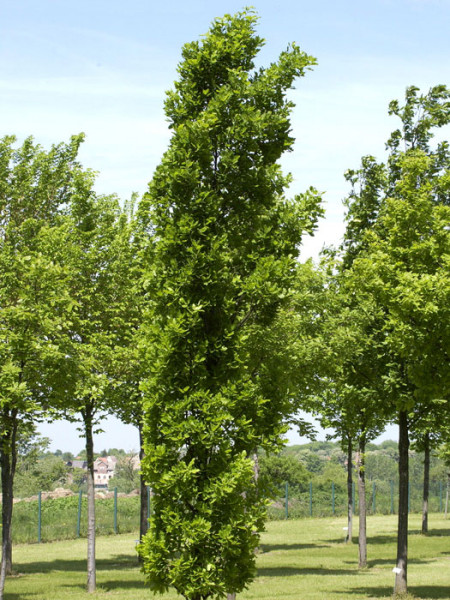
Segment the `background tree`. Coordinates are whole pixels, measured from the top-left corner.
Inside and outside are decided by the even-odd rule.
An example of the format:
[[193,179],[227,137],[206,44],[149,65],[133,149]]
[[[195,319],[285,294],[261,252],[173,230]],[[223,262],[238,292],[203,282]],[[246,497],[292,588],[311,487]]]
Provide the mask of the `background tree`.
[[287,483],[293,488],[294,492],[305,492],[311,477],[304,465],[297,459],[292,456],[281,454],[278,455],[262,456],[259,462],[260,466],[260,470],[259,474],[261,478],[266,480],[268,488],[278,495],[282,487]]
[[53,490],[57,487],[64,487],[68,479],[69,468],[61,457],[51,453],[48,450],[50,443],[49,438],[45,438],[33,432],[25,438],[22,434],[19,438],[18,445],[17,472],[14,485],[15,496],[28,497],[33,495],[42,490],[47,491]]
[[[392,401],[392,408],[396,411],[400,429],[399,450],[399,522],[397,560],[396,593],[405,593],[407,586],[408,459],[409,430],[417,414],[426,409],[430,415],[443,403],[448,403],[449,365],[448,355],[449,341],[449,233],[446,227],[449,221],[449,155],[447,142],[441,142],[433,150],[429,145],[435,128],[450,123],[449,91],[444,86],[436,86],[425,95],[419,95],[416,87],[407,88],[404,107],[395,101],[390,104],[390,113],[400,116],[403,128],[394,132],[388,142],[389,156],[386,166],[380,164],[374,172],[384,171],[384,186],[379,187],[378,203],[371,217],[371,225],[365,230],[359,254],[352,264],[352,270],[362,287],[384,312],[383,327],[385,355],[390,357],[389,368],[384,377],[385,388]],[[378,186],[378,175],[374,185],[367,170],[368,175],[363,188]]]
[[[140,347],[142,334],[141,329],[144,312],[149,310],[145,290],[145,284],[143,273],[144,264],[148,267],[152,260],[153,237],[151,231],[151,225],[148,220],[148,214],[138,209],[135,216],[134,207],[138,197],[134,196],[128,210],[130,222],[130,245],[127,257],[128,263],[128,279],[122,292],[122,303],[128,325],[123,334],[120,345],[116,347],[115,357],[116,389],[115,413],[123,422],[133,425],[139,430],[139,457],[141,465],[145,454],[143,435],[143,396],[141,388],[141,384],[148,372],[148,364],[141,358]],[[148,530],[149,509],[147,487],[144,475],[141,469],[139,476],[140,502],[140,541]]]
[[155,239],[154,258],[145,275],[152,313],[145,323],[145,358],[152,372],[143,385],[145,413],[145,475],[153,490],[153,515],[150,528],[140,549],[147,578],[152,589],[162,592],[172,585],[186,599],[198,600],[241,591],[254,575],[254,553],[266,508],[254,476],[252,457],[257,447],[269,450],[279,447],[284,429],[283,399],[263,395],[263,385],[249,355],[249,336],[271,324],[293,280],[298,247],[303,231],[312,231],[319,211],[319,197],[313,190],[288,202],[282,192],[291,179],[282,175],[277,160],[292,144],[289,119],[291,104],[285,96],[292,83],[314,61],[293,44],[276,63],[252,73],[254,59],[263,42],[254,32],[256,18],[250,11],[216,20],[202,41],[185,45],[176,88],[167,95],[166,112],[174,135],[141,205],[148,212]]
[[0,140],[0,416],[1,433],[0,456],[2,482],[2,560],[0,574],[0,597],[2,597],[6,573],[11,573],[11,522],[13,502],[13,483],[16,470],[18,430],[26,427],[58,396],[66,392],[67,355],[60,343],[60,335],[70,309],[70,301],[66,285],[67,274],[64,267],[66,247],[64,243],[65,227],[63,213],[73,195],[78,193],[83,186],[83,173],[75,158],[83,136],[73,137],[70,143],[54,146],[47,152],[28,138],[18,150],[14,148],[15,138],[11,136]]
[[139,469],[136,464],[136,456],[130,455],[125,455],[119,459],[115,466],[114,475],[109,481],[108,485],[109,489],[117,488],[119,492],[129,493],[133,490],[138,489],[140,485]]
[[[313,405],[313,410],[319,417],[322,426],[335,429],[337,437],[341,439],[342,448],[347,453],[347,499],[348,529],[347,540],[352,540],[353,500],[352,472],[355,463],[358,479],[359,517],[359,567],[367,567],[367,557],[365,483],[365,456],[367,444],[382,432],[387,420],[386,411],[381,410],[384,398],[381,383],[386,362],[380,349],[382,338],[379,333],[380,317],[379,310],[373,302],[359,293],[360,284],[345,265],[348,256],[344,256],[339,263],[334,261],[327,267],[328,275],[324,293],[325,298],[319,319],[321,327],[316,344],[320,349],[317,365],[320,376],[319,392]],[[353,450],[356,454],[354,461]]]
[[82,194],[72,198],[70,213],[67,218],[68,232],[66,242],[69,249],[68,267],[70,271],[69,291],[73,307],[70,321],[65,328],[66,342],[70,359],[70,393],[60,405],[54,407],[56,412],[76,421],[79,413],[86,444],[88,510],[87,588],[90,593],[96,588],[95,545],[95,507],[93,434],[104,414],[115,410],[117,372],[115,355],[122,342],[128,324],[123,292],[126,288],[128,277],[130,242],[129,220],[126,211],[121,209],[117,198],[112,196],[96,196],[93,191],[94,175],[90,173],[89,185]]

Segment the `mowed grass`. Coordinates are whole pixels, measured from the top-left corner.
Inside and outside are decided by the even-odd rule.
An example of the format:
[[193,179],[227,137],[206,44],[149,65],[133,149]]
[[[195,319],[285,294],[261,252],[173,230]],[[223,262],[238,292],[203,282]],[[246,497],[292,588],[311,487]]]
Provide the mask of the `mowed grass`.
[[[368,520],[368,568],[362,571],[357,568],[358,553],[357,540],[349,545],[344,543],[345,518],[307,519],[269,522],[262,538],[260,551],[257,561],[259,574],[248,590],[237,596],[243,600],[279,600],[283,599],[320,600],[387,598],[392,597],[396,548],[396,516],[371,516]],[[14,548],[14,561],[17,575],[7,579],[4,600],[79,600],[89,598],[131,600],[143,600],[155,597],[144,584],[135,553],[135,535],[128,534],[97,538],[97,592],[88,596],[85,591],[86,573],[86,540],[61,541],[46,544],[20,545]],[[450,520],[445,520],[439,515],[430,515],[430,533],[427,537],[420,534],[420,516],[410,515],[409,562],[408,575],[410,598],[450,600]],[[181,598],[174,591],[163,597],[172,600]]]

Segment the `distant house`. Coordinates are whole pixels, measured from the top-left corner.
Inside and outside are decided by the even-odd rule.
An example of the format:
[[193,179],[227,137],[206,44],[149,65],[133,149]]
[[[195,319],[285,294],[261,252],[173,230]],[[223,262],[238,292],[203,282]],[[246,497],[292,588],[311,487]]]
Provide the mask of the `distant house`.
[[[114,456],[108,456],[106,457],[99,457],[94,462],[94,484],[95,488],[107,488],[109,480],[114,476],[115,467],[118,459]],[[73,469],[77,468],[87,471],[87,461],[75,459],[67,462],[66,464]]]
[[108,456],[106,457],[100,457],[95,460],[94,465],[94,486],[97,488],[107,488],[109,480],[114,476],[115,467],[118,459],[114,456]]
[[76,469],[74,468],[79,468],[85,470],[87,470],[87,461],[83,460],[73,459],[75,460],[70,460],[65,464],[70,467]]

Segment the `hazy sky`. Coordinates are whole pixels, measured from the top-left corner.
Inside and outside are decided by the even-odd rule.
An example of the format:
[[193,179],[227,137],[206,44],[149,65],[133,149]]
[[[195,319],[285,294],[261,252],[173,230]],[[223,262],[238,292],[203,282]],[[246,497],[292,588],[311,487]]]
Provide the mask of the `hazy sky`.
[[[98,171],[97,190],[102,193],[116,193],[125,200],[134,191],[143,194],[169,138],[163,110],[164,93],[174,82],[182,45],[206,33],[212,18],[243,9],[244,3],[233,1],[192,0],[188,2],[151,0],[80,0],[71,3],[58,0],[9,0],[0,6],[0,136],[13,133],[21,140],[30,135],[46,147],[82,131],[87,135],[80,157],[84,165]],[[293,152],[284,158],[283,165],[294,174],[293,192],[301,191],[312,185],[325,192],[327,215],[314,239],[305,243],[303,256],[315,256],[324,244],[337,243],[343,230],[342,200],[348,191],[342,173],[358,166],[361,156],[368,153],[383,159],[385,141],[398,122],[386,114],[389,100],[403,97],[406,86],[414,84],[425,91],[435,83],[450,84],[450,0],[317,0],[313,3],[296,0],[262,1],[252,3],[261,18],[257,32],[267,40],[257,64],[266,66],[293,40],[318,59],[318,65],[298,82],[291,98],[297,103],[292,116],[293,133],[297,141]],[[83,446],[73,425],[43,425],[40,430],[54,440],[53,447],[75,451]],[[96,439],[97,448],[119,446],[129,450],[138,446],[135,431],[114,425],[109,435]]]

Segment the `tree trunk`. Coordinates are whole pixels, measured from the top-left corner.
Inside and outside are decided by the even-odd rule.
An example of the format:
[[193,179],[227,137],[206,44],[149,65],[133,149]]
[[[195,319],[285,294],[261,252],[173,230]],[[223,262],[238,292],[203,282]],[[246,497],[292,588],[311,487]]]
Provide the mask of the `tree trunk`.
[[88,512],[87,543],[87,592],[94,592],[96,588],[96,570],[95,547],[96,526],[95,513],[95,496],[94,473],[93,429],[93,414],[92,407],[89,406],[84,413],[86,445],[87,475],[87,490]]
[[449,500],[450,482],[450,472],[448,472],[447,475],[446,497],[445,506],[445,519],[447,519],[448,509]]
[[[139,538],[141,542],[148,529],[148,519],[149,513],[148,498],[147,487],[144,478],[141,471],[140,478],[140,531]],[[142,468],[142,461],[145,455],[143,445],[143,437],[142,424],[140,423],[138,428],[139,432],[140,447],[139,456],[141,464],[141,470]],[[142,559],[139,555],[140,562]]]
[[409,471],[409,445],[408,422],[406,410],[399,413],[399,499],[398,522],[397,549],[397,557],[396,574],[394,592],[396,594],[407,594],[407,556],[408,534],[408,493]]
[[358,445],[357,458],[358,489],[359,509],[359,534],[358,538],[359,556],[359,568],[363,568],[367,567],[367,545],[366,508],[365,471],[365,441],[360,440]]
[[347,521],[348,523],[346,540],[347,544],[352,542],[353,513],[353,461],[352,463],[353,455],[352,457],[353,452],[352,441],[349,437],[347,447],[347,508],[348,506],[347,515]]
[[428,433],[425,435],[424,458],[424,469],[423,492],[423,500],[422,523],[422,534],[428,534],[428,512],[429,492],[430,470],[430,437]]
[[0,568],[0,600],[3,600],[4,588],[6,577],[12,574],[12,524],[13,502],[13,487],[17,458],[16,436],[17,430],[17,413],[8,411],[3,416],[4,424],[4,428],[1,435],[0,455],[2,493],[2,552]]

